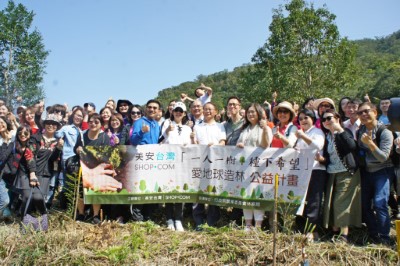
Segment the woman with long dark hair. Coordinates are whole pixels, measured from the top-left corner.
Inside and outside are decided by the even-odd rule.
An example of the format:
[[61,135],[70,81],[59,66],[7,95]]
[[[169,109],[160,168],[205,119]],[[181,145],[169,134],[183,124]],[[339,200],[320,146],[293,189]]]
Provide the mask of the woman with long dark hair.
[[[256,103],[252,103],[246,110],[246,114],[245,121],[242,127],[242,131],[240,135],[237,143],[237,147],[242,148],[246,146],[255,147],[260,147],[265,149],[269,147],[271,143],[272,139],[272,133],[271,128],[267,125],[267,120],[263,119],[264,111],[262,107]],[[261,228],[262,223],[264,216],[265,211],[261,210],[243,209],[244,216],[246,225],[246,230],[249,230],[252,226],[253,217],[255,221],[255,227]]]

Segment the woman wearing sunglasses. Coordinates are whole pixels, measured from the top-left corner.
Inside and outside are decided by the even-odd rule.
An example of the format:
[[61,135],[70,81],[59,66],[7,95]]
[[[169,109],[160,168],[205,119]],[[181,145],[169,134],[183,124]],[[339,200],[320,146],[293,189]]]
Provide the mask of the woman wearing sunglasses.
[[129,116],[127,118],[127,123],[122,130],[119,144],[122,145],[130,145],[130,137],[132,134],[134,123],[142,117],[144,113],[142,107],[139,105],[131,105],[129,108],[128,112]]
[[323,113],[321,118],[322,128],[326,135],[323,156],[317,155],[317,160],[321,163],[325,164],[329,175],[327,186],[324,210],[323,223],[324,227],[331,226],[334,234],[333,240],[338,240],[347,243],[348,241],[349,226],[361,226],[361,201],[360,176],[358,168],[358,162],[356,161],[357,145],[351,133],[347,130],[343,129],[341,122],[340,115],[332,109],[328,109]]
[[[185,125],[188,119],[186,113],[186,105],[182,102],[176,102],[171,113],[171,116],[167,119],[163,125],[164,129],[162,130],[164,139],[162,143],[169,144],[177,144],[184,145],[191,144],[191,138],[190,136],[192,132],[191,128],[189,126]],[[165,205],[167,220],[167,228],[173,231],[185,231],[182,224],[183,212],[183,203],[167,203]]]

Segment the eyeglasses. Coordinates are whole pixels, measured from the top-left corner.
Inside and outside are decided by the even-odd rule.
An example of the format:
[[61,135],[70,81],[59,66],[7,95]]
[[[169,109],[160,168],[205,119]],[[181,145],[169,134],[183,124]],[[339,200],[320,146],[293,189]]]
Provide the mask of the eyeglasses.
[[333,107],[329,104],[320,104],[319,107],[319,108],[323,107],[326,108],[330,108]]
[[322,118],[322,122],[330,121],[335,117],[333,116],[327,116],[329,117],[324,117]]
[[290,113],[290,111],[286,109],[280,109],[276,112],[279,113],[286,113],[284,114],[289,113]]
[[154,109],[155,110],[159,108],[156,106],[147,106],[147,109]]
[[21,131],[17,134],[20,136],[28,137],[30,134],[28,131]]
[[48,126],[57,127],[58,124],[54,123],[46,123],[45,126]]
[[299,117],[299,121],[307,120],[307,119],[311,117],[307,116],[303,116],[305,117]]
[[87,123],[92,124],[96,124],[96,125],[101,123],[99,122],[101,121],[95,120],[97,121],[90,121]]
[[132,110],[131,115],[141,115],[141,112],[139,111],[137,112],[133,111]]
[[357,110],[357,115],[363,115],[364,113],[367,114],[372,110],[370,109],[366,109],[358,111]]

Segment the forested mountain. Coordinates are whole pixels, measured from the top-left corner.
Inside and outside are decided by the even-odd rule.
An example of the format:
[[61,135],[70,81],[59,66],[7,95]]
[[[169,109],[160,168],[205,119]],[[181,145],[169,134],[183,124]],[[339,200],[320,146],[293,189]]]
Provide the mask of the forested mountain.
[[[358,81],[354,84],[352,89],[347,91],[346,95],[351,96],[357,96],[362,98],[367,92],[373,101],[386,97],[400,97],[400,30],[388,36],[372,39],[364,39],[349,42],[354,45],[355,53],[355,68],[356,70],[354,78]],[[243,98],[247,102],[251,101],[262,102],[267,99],[262,99],[258,92],[257,88],[250,87],[248,80],[254,69],[254,64],[251,63],[238,67],[231,71],[226,70],[209,75],[200,75],[192,81],[188,81],[172,87],[160,90],[157,98],[166,106],[169,101],[174,99],[178,101],[181,93],[186,93],[190,97],[195,98],[194,93],[194,89],[202,83],[213,88],[214,93],[213,100],[219,107],[223,107],[228,97],[232,95],[236,95]],[[331,97],[337,100],[343,96],[343,94],[331,94],[330,92],[325,95]]]

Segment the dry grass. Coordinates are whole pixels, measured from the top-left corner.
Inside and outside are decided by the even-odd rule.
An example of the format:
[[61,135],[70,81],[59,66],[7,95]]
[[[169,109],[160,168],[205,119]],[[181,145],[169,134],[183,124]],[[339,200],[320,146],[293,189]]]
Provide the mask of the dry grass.
[[[232,226],[217,228],[207,228],[202,232],[189,231],[181,233],[171,231],[152,223],[129,223],[125,225],[120,225],[114,222],[105,222],[98,226],[86,223],[76,223],[61,213],[51,214],[50,229],[47,233],[33,233],[21,234],[18,222],[10,225],[0,224],[0,265],[173,265],[263,265],[272,263],[272,234],[259,231],[245,232],[238,227]],[[390,248],[383,246],[358,246],[325,242],[307,244],[306,249],[310,265],[394,265],[398,263],[397,253],[394,247]],[[298,265],[302,262],[301,245],[304,240],[304,236],[297,234],[279,234],[277,260],[280,265]]]

